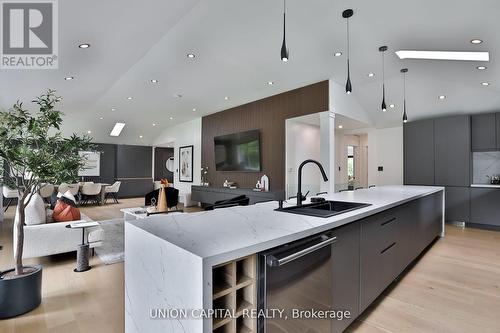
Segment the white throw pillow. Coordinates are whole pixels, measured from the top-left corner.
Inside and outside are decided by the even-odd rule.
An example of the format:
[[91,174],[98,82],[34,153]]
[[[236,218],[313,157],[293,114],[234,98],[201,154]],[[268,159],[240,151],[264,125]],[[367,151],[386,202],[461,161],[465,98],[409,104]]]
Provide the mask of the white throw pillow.
[[[46,216],[45,205],[43,200],[41,196],[37,193],[33,195],[33,196],[28,204],[25,208],[25,225],[37,225],[46,223]],[[16,209],[16,214],[15,218],[16,224],[19,219],[19,214]]]

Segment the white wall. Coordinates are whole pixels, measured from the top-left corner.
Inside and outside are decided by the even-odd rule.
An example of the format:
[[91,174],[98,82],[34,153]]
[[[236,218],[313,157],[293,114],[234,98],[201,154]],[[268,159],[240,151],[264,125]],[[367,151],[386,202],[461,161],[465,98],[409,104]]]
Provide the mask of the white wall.
[[[342,163],[342,151],[337,151],[345,148],[337,148],[345,144],[347,139],[343,139],[342,136],[348,137],[352,134],[359,136],[359,144],[368,146],[368,185],[403,185],[403,128],[400,126],[391,128],[369,128],[353,130],[336,131],[335,139],[336,143],[336,163]],[[343,174],[336,171],[336,183],[341,183],[344,178]],[[383,166],[383,171],[378,171],[378,166]],[[367,139],[362,135],[366,134]]]
[[[369,185],[403,185],[403,126],[398,127],[368,130],[368,179]],[[383,166],[383,172],[378,171],[378,166]]]
[[[168,143],[174,142],[174,163],[175,167],[174,178],[174,186],[182,193],[191,193],[191,185],[199,185],[201,181],[201,123],[201,118],[197,118],[197,119],[171,127],[165,129],[159,137],[154,142],[154,146],[163,146]],[[179,147],[190,145],[194,145],[193,168],[193,183],[179,182]]]
[[334,192],[335,174],[335,138],[334,140],[335,132],[335,115],[329,111],[319,113],[320,119],[320,152],[321,156],[320,161],[322,164],[328,177],[328,182],[321,181],[320,192]]
[[[307,159],[321,160],[321,153],[320,149],[321,135],[320,126],[311,125],[299,122],[289,118],[286,122],[286,173],[287,197],[295,195],[297,191],[297,173],[300,163]],[[312,196],[320,191],[322,178],[317,165],[309,164],[303,167],[302,180],[302,193],[304,194],[310,189]]]
[[367,112],[361,106],[357,101],[354,95],[349,95],[345,93],[345,87],[330,79],[329,82],[329,110],[334,113],[343,115],[350,118],[364,123],[372,126],[372,122]]

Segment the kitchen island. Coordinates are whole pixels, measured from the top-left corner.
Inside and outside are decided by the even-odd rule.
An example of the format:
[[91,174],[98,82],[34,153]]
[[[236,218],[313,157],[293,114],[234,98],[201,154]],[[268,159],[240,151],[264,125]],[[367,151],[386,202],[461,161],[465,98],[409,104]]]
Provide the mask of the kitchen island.
[[[243,207],[236,207],[198,213],[157,216],[135,221],[128,221],[125,226],[125,332],[188,332],[192,333],[211,332],[257,332],[256,321],[248,318],[241,319],[243,311],[256,310],[258,301],[257,292],[258,288],[257,253],[325,232],[344,233],[349,229],[349,243],[342,243],[343,236],[339,236],[338,251],[349,251],[350,261],[335,260],[334,269],[335,283],[332,290],[339,290],[338,305],[350,304],[352,317],[336,327],[334,331],[341,331],[358,315],[438,236],[444,236],[444,192],[442,187],[402,186],[386,186],[323,196],[328,200],[367,203],[367,207],[326,218],[299,215],[276,211],[279,203],[271,202]],[[205,318],[201,309],[232,309],[236,318],[217,319]],[[349,276],[335,276],[335,272],[346,271],[352,266],[357,269]],[[358,245],[349,250],[356,241]]]

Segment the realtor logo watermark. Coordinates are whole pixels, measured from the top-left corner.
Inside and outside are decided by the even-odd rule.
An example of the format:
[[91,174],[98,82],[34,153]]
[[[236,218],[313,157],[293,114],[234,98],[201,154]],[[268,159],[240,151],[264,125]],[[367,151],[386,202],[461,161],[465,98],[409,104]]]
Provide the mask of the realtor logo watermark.
[[0,15],[1,21],[1,33],[0,54],[1,58],[0,69],[58,69],[58,19],[57,0],[37,0],[25,1],[3,0],[1,3]]

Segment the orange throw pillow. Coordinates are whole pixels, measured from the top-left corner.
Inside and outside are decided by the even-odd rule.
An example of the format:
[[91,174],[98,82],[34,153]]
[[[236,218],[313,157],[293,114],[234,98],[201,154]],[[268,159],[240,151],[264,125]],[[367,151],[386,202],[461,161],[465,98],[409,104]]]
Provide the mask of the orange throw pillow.
[[65,222],[79,220],[81,219],[81,215],[79,209],[67,203],[60,199],[57,202],[53,212],[53,218],[54,222]]

